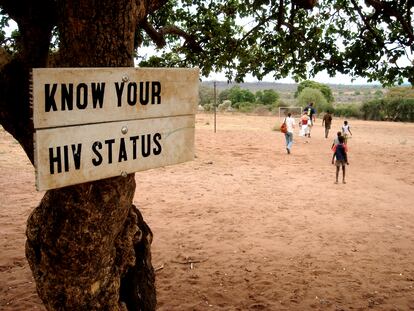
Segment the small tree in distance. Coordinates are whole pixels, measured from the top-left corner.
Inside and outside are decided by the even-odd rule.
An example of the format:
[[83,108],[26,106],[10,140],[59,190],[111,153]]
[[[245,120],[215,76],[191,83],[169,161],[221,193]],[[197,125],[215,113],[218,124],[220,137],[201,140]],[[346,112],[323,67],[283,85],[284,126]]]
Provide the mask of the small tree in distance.
[[243,89],[238,86],[234,86],[229,90],[229,94],[228,98],[231,102],[232,107],[238,109],[241,102],[242,103],[254,103],[256,99],[254,94],[250,91],[246,89]]
[[258,91],[256,93],[256,103],[260,105],[269,106],[267,107],[272,107],[276,106],[278,102],[280,97],[278,93],[276,91],[269,89],[268,90]]
[[298,101],[299,106],[303,107],[307,106],[310,102],[314,102],[314,108],[316,109],[317,113],[320,113],[328,110],[333,111],[333,107],[332,104],[328,103],[328,102],[320,90],[312,88],[304,88],[300,93],[297,99]]
[[314,81],[307,80],[305,81],[300,82],[295,93],[295,98],[297,98],[302,91],[306,88],[311,88],[319,90],[323,95],[328,103],[333,103],[334,99],[331,88],[328,85],[324,84]]

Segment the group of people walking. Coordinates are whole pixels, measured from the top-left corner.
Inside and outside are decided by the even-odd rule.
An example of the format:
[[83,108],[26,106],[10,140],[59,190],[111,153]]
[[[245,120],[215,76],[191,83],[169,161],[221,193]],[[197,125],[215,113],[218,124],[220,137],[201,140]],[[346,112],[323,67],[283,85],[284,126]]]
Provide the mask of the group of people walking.
[[[348,153],[347,142],[348,144],[348,139],[352,134],[348,121],[345,120],[341,128],[341,131],[338,131],[331,148],[333,153],[332,162],[336,167],[336,179],[335,183],[338,183],[339,173],[341,166],[342,168],[342,182],[346,184],[345,176],[346,168],[345,170],[346,165],[349,165],[347,153]],[[316,120],[316,111],[311,102],[304,110],[299,122],[299,136],[310,138],[312,128]],[[293,143],[293,136],[296,123],[290,112],[288,113],[284,121],[286,128],[285,134],[286,144],[286,151],[290,155]],[[322,125],[325,129],[325,138],[328,138],[332,122],[332,114],[328,110],[323,117],[322,121]]]
[[[311,129],[315,121],[315,115],[316,111],[313,107],[313,103],[311,103],[305,108],[300,120],[299,124],[300,130],[299,135],[305,137],[311,137]],[[296,124],[295,120],[289,112],[285,118],[284,123],[286,124],[287,130],[285,134],[286,144],[286,149],[288,154],[290,154],[293,143],[293,137],[294,129]]]

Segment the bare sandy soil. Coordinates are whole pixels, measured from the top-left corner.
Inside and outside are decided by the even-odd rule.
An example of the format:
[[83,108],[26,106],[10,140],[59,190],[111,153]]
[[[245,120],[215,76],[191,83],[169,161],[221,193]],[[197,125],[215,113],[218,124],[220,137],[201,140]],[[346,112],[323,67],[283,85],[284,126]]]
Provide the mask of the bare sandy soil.
[[[134,202],[140,209],[154,233],[153,263],[157,270],[158,310],[298,310],[414,310],[414,124],[350,120],[353,136],[349,143],[349,165],[347,169],[347,184],[334,184],[334,166],[330,163],[332,138],[343,122],[335,118],[329,139],[325,139],[319,119],[308,142],[296,135],[292,153],[287,156],[282,133],[272,131],[276,117],[229,115],[217,115],[217,134],[213,130],[213,115],[198,114],[196,118],[196,160],[183,164],[136,173],[137,188]],[[19,145],[1,129],[0,141],[0,310],[45,310],[38,297],[24,253],[26,219],[43,195],[34,189],[34,171]]]

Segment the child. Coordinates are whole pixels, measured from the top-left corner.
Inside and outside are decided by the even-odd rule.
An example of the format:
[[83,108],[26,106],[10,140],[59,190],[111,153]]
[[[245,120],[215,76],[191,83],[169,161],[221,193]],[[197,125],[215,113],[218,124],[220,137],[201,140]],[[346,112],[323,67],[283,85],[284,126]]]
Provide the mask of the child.
[[[346,183],[345,178],[345,164],[349,165],[347,154],[347,148],[345,144],[344,143],[344,137],[342,136],[338,136],[339,144],[335,145],[333,149],[332,165],[333,164],[337,165],[336,166],[336,179],[335,183],[337,184],[339,175],[340,166],[342,166],[343,176],[342,182],[345,184]],[[335,163],[334,161],[335,157],[336,159]]]
[[342,132],[340,131],[337,132],[337,137],[335,138],[331,147],[331,149],[333,149],[335,145],[339,144],[339,137],[342,136]]
[[306,112],[303,112],[302,116],[301,116],[299,124],[300,128],[300,132],[299,135],[305,137],[307,137],[309,133],[309,117]]
[[344,124],[342,127],[342,134],[344,137],[344,143],[347,144],[347,140],[349,136],[349,133],[352,137],[352,131],[351,133],[350,126],[348,124],[348,120],[347,122],[345,119]]

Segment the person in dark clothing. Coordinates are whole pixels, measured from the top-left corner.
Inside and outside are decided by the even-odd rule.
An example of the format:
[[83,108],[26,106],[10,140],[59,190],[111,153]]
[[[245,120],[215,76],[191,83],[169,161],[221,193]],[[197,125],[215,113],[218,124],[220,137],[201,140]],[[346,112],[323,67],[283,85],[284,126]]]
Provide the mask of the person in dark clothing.
[[[335,183],[337,184],[338,183],[339,171],[341,166],[342,166],[343,176],[342,182],[345,184],[346,183],[345,178],[345,165],[349,165],[347,153],[347,147],[344,143],[344,137],[342,136],[338,136],[339,144],[335,145],[333,148],[332,164],[336,164],[336,179]],[[334,163],[334,161],[336,157],[336,161]]]
[[332,120],[332,116],[329,110],[328,110],[324,116],[322,122],[322,126],[325,126],[325,138],[328,138],[329,131],[331,127]]

